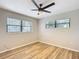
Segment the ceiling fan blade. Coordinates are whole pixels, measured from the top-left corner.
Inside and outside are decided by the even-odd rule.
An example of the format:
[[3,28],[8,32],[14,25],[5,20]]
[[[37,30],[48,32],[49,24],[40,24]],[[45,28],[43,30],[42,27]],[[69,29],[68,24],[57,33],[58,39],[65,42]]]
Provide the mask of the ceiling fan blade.
[[50,13],[52,12],[45,10],[41,10],[48,13]]
[[52,3],[42,8],[43,9],[45,9],[54,5],[55,5],[55,2]]
[[38,9],[39,7],[35,1],[33,0],[32,1],[35,5]]
[[38,11],[38,9],[32,9],[32,11]]

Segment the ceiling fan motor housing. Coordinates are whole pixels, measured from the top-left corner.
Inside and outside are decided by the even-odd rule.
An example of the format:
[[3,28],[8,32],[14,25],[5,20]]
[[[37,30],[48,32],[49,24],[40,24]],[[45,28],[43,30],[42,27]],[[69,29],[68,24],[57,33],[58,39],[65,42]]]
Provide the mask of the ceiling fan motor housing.
[[41,8],[43,5],[43,4],[39,4]]

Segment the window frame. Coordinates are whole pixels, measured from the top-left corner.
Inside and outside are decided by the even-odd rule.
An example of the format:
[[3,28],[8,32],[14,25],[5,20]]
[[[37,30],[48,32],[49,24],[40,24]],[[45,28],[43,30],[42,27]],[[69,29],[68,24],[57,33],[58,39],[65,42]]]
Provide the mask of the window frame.
[[55,22],[50,20],[46,22],[48,23],[45,24],[45,28],[48,29],[55,28]]
[[[58,27],[56,26],[61,24],[62,25],[68,24],[69,26],[67,27],[66,28],[70,28],[70,23],[70,18],[65,18],[66,19],[56,20],[55,21],[56,23],[55,24],[56,28],[65,28],[65,27]],[[57,23],[57,21],[66,20],[68,19],[69,21],[69,22],[66,22],[66,21],[62,23]]]
[[26,31],[28,32],[32,32],[32,25],[28,26],[27,24],[27,26],[23,26],[23,21],[28,22],[32,24],[32,22],[31,21],[27,21],[23,20],[21,24],[22,24],[22,27],[21,28],[23,33],[23,27],[30,27],[30,31]]
[[[23,32],[23,27],[27,27],[28,26],[23,26],[23,21],[28,22],[30,22],[32,24],[32,21],[24,20],[23,20],[16,18],[11,17],[7,17],[6,24],[6,32],[9,32],[8,26],[19,26],[20,28],[20,30],[18,31],[12,31],[14,32],[10,31],[11,32],[13,33],[18,32]],[[20,21],[20,25],[11,25],[7,24],[8,18],[15,19]],[[31,30],[26,32],[25,30],[26,34],[28,32],[32,32],[32,26],[33,25],[29,26],[31,29]]]
[[[45,27],[46,29],[54,29],[54,28],[70,28],[70,21],[72,20],[70,18],[63,18],[63,19],[59,19],[59,20],[49,20],[45,23]],[[58,24],[57,21],[62,21],[63,20],[64,22],[59,22]],[[64,25],[67,25],[68,27],[64,27]],[[58,27],[58,25],[61,25]],[[52,23],[50,24],[50,22]],[[67,20],[67,21],[64,21]],[[51,21],[52,21],[52,22]],[[68,22],[67,22],[68,21]],[[51,25],[51,26],[50,26]],[[61,26],[62,25],[62,26]]]

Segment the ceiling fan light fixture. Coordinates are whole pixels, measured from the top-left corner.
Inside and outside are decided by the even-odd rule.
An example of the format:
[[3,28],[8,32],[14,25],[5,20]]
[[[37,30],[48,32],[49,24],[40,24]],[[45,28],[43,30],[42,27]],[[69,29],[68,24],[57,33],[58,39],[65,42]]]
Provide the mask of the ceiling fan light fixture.
[[32,1],[37,8],[38,9],[31,10],[34,11],[38,11],[38,15],[40,15],[40,11],[41,12],[51,13],[52,12],[44,9],[46,9],[56,4],[55,3],[55,2],[52,3],[44,7],[43,6],[42,8],[43,4],[39,4],[39,5],[33,0]]

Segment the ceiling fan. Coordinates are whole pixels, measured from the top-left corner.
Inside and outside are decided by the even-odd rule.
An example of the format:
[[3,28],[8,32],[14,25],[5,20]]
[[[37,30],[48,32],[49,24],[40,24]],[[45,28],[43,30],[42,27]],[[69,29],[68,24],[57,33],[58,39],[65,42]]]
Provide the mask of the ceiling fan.
[[[36,11],[40,12],[40,11],[48,13],[50,13],[52,12],[44,9],[46,9],[56,4],[55,3],[55,2],[52,3],[44,7],[43,6],[42,8],[43,4],[39,4],[39,5],[33,0],[32,1],[37,8],[38,9],[32,9],[32,11]],[[39,13],[38,14],[39,16]]]

